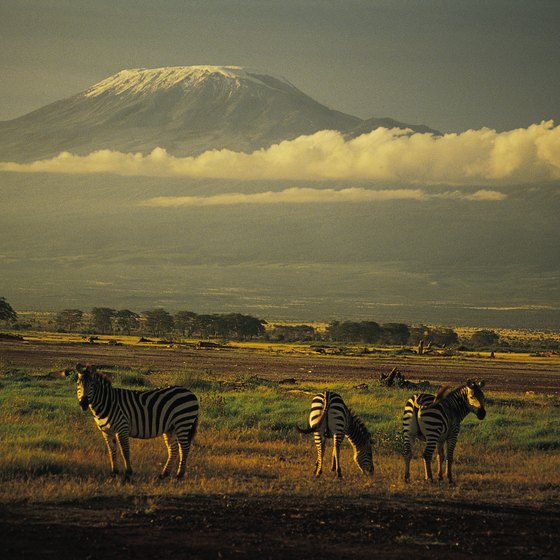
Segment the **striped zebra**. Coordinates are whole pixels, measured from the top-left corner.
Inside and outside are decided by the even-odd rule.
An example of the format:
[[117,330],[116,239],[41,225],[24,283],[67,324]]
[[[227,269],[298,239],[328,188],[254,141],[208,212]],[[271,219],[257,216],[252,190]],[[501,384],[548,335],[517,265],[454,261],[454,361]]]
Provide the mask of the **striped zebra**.
[[374,469],[372,450],[371,437],[363,421],[348,408],[339,394],[328,391],[313,396],[309,418],[309,428],[305,429],[297,427],[298,432],[306,434],[313,433],[317,452],[317,460],[315,470],[315,476],[321,476],[326,439],[333,438],[332,472],[336,472],[338,478],[342,478],[340,463],[340,446],[345,436],[347,437],[354,450],[354,459],[363,474],[373,475]]
[[479,383],[469,380],[466,384],[451,390],[447,387],[442,388],[436,396],[424,393],[416,394],[409,398],[405,405],[403,417],[404,457],[405,467],[405,483],[410,481],[410,463],[412,456],[412,447],[416,437],[425,442],[425,446],[423,454],[426,480],[433,481],[431,462],[434,451],[438,449],[438,480],[444,480],[443,471],[445,459],[445,451],[447,451],[447,478],[449,483],[453,483],[452,467],[454,451],[460,429],[460,422],[471,412],[475,413],[479,420],[483,420],[486,414],[485,405],[485,397],[483,392],[484,380]]
[[106,375],[96,371],[95,366],[76,364],[76,370],[78,374],[77,387],[77,398],[83,411],[90,409],[107,445],[111,467],[112,475],[118,474],[116,463],[117,445],[119,448],[125,465],[125,479],[131,478],[132,470],[130,459],[129,438],[149,439],[163,435],[168,453],[168,457],[161,474],[161,478],[168,476],[173,463],[177,460],[178,464],[176,474],[177,478],[183,478],[189,449],[197,428],[199,407],[196,396],[185,387],[173,387],[143,391],[130,390],[113,387],[111,380]]

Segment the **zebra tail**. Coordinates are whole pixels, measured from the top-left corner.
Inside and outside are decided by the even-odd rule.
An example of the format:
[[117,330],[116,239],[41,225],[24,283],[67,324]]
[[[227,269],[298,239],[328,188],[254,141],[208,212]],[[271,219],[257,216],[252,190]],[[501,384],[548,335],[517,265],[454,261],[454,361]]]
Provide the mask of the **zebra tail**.
[[198,417],[196,417],[193,424],[191,428],[190,435],[190,441],[191,443],[194,439],[197,433],[198,429]]
[[316,428],[314,428],[310,427],[305,429],[298,426],[296,426],[296,430],[300,433],[304,434],[308,434],[317,431]]

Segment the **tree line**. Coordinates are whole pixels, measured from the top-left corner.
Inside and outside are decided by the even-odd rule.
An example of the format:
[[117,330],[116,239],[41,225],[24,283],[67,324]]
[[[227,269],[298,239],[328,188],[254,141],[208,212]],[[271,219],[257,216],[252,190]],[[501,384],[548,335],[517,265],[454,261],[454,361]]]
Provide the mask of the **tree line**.
[[[190,311],[180,311],[172,314],[161,307],[137,313],[128,309],[117,310],[109,307],[94,307],[88,314],[79,309],[65,309],[55,314],[54,327],[60,332],[91,334],[152,336],[163,338],[175,337],[232,340],[249,340],[256,339],[277,342],[312,342],[355,343],[367,345],[382,345],[395,346],[418,345],[418,353],[429,350],[430,346],[445,347],[458,347],[461,342],[454,329],[423,326],[412,326],[402,323],[392,323],[380,324],[374,321],[332,321],[321,333],[311,325],[269,325],[265,320],[239,313],[217,314],[200,314]],[[492,348],[500,345],[500,336],[492,330],[481,329],[475,332],[466,342],[473,348]],[[31,325],[17,325],[17,314],[4,297],[0,297],[0,322],[11,325],[15,328],[31,328]]]
[[84,313],[78,309],[67,309],[57,313],[55,321],[58,331],[74,332],[86,329],[97,334],[150,335],[158,337],[168,337],[174,335],[179,335],[188,338],[194,337],[245,340],[262,337],[265,331],[265,321],[251,316],[236,313],[224,314],[199,314],[189,311],[179,311],[173,315],[161,307],[145,311],[140,314],[127,309],[117,310],[105,307],[94,307],[86,318]]

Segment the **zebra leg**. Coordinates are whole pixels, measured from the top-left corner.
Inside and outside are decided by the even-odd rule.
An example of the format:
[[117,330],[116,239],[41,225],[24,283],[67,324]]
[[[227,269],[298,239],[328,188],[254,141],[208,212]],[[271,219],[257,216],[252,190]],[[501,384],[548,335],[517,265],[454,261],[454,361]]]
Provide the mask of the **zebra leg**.
[[433,478],[431,466],[431,462],[433,455],[438,443],[436,439],[427,439],[425,448],[423,453],[423,457],[425,470],[425,480],[433,482]]
[[440,442],[437,447],[438,451],[438,481],[442,481],[444,477],[443,473],[444,469],[445,459],[444,442]]
[[454,483],[453,479],[452,468],[454,452],[455,445],[457,440],[453,438],[447,441],[447,478],[450,485]]
[[116,436],[117,442],[118,442],[125,467],[124,479],[129,480],[131,476],[133,471],[131,466],[130,457],[129,438],[128,433],[118,433]]
[[186,469],[186,463],[190,448],[191,438],[190,432],[183,436],[178,436],[178,449],[179,453],[177,474],[176,475],[177,479],[180,479],[184,477]]
[[110,435],[104,432],[102,432],[103,437],[107,446],[111,468],[111,475],[113,476],[118,475],[118,470],[116,466],[116,444],[117,444],[115,436]]
[[419,432],[419,428],[417,416],[417,412],[415,406],[410,399],[405,406],[402,423],[403,423],[403,443],[404,447],[403,451],[403,455],[405,467],[404,478],[406,484],[410,481],[410,465],[412,457],[412,450],[414,442]]
[[338,434],[334,434],[333,439],[333,455],[332,470],[336,472],[337,478],[342,478],[340,463],[340,447],[344,436]]
[[316,447],[317,453],[317,459],[315,467],[315,476],[318,477],[321,475],[322,471],[323,460],[325,447],[325,439],[322,435],[317,432],[314,432],[314,442]]
[[164,433],[163,435],[164,441],[166,445],[168,456],[161,473],[159,478],[166,478],[170,473],[170,465],[174,462],[176,457],[178,453],[179,443],[175,434],[171,432],[172,433]]
[[408,483],[410,480],[410,465],[412,457],[412,445],[414,440],[410,437],[407,431],[404,431],[403,435],[404,443],[404,448],[403,455],[405,468],[404,477],[405,482]]

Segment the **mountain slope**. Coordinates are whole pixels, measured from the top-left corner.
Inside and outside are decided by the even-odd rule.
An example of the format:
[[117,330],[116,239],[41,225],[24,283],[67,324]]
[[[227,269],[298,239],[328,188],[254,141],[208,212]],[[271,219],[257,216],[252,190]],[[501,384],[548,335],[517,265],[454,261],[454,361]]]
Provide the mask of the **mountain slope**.
[[325,129],[339,130],[353,135],[369,122],[328,108],[309,97],[284,79],[237,67],[192,66],[151,69],[124,70],[67,99],[56,102],[16,119],[0,123],[0,160],[25,161],[50,157],[66,150],[80,155],[101,149],[147,153],[159,146],[176,156],[193,155],[211,149],[229,148],[235,150],[250,151],[302,135]]

